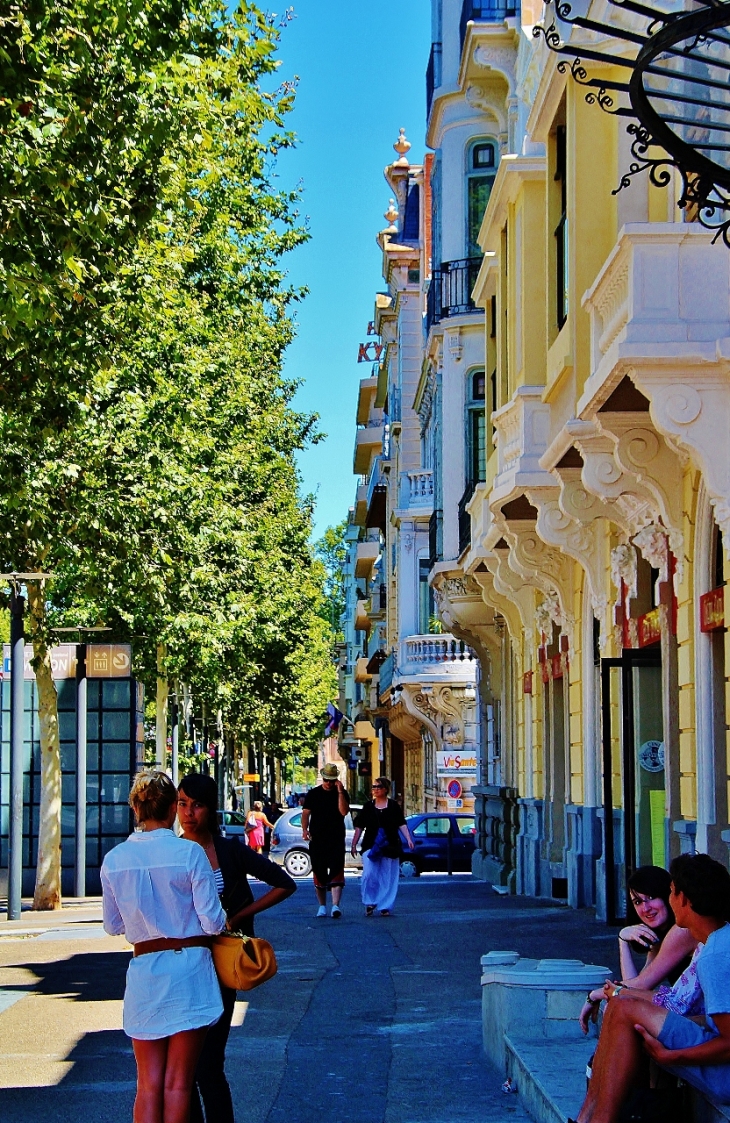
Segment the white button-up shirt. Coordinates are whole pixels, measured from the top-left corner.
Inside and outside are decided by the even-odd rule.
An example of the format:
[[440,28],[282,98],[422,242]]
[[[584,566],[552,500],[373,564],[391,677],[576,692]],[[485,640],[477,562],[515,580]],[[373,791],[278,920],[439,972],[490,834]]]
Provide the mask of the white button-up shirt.
[[129,942],[133,944],[161,937],[176,938],[218,934],[225,928],[226,916],[220,904],[213,871],[204,850],[199,844],[179,838],[170,830],[161,828],[148,832],[136,832],[106,855],[101,870],[104,930],[111,935],[125,934]]

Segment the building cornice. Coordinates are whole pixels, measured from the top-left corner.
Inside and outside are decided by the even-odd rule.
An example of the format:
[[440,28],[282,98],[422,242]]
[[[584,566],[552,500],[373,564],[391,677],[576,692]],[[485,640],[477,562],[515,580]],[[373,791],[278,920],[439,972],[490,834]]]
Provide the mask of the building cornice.
[[480,230],[478,240],[480,245],[485,252],[496,252],[499,247],[495,242],[499,239],[506,220],[508,206],[515,201],[523,184],[532,181],[544,181],[547,163],[545,156],[524,156],[508,154],[501,158],[498,170]]

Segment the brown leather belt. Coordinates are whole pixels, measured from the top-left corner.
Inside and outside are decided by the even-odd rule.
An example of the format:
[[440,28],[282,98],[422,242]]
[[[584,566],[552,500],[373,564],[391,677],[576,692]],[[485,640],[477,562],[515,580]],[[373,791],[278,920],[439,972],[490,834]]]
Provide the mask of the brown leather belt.
[[198,936],[179,938],[158,938],[134,944],[134,957],[146,954],[169,950],[177,951],[189,947],[212,947],[212,937]]

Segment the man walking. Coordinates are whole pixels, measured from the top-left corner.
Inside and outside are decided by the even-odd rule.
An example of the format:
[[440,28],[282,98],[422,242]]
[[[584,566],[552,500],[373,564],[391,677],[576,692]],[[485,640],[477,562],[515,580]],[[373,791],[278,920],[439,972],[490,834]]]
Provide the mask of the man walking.
[[345,819],[349,810],[349,797],[340,780],[336,763],[328,763],[321,769],[322,783],[308,792],[304,801],[302,817],[302,839],[308,841],[316,895],[319,905],[317,917],[326,917],[326,892],[331,889],[332,899],[331,917],[338,918],[342,915],[340,903],[344,880],[345,854]]

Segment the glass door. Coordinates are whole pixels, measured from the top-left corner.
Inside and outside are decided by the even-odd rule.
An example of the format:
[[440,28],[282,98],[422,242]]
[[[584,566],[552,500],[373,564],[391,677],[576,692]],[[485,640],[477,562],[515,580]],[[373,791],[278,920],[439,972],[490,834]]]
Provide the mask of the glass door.
[[603,659],[601,665],[602,736],[606,899],[607,920],[613,924],[625,916],[625,873],[642,865],[666,866],[665,809],[666,796],[663,727],[662,674],[659,645],[650,649],[626,649],[620,659]]

